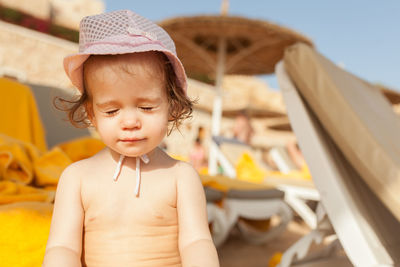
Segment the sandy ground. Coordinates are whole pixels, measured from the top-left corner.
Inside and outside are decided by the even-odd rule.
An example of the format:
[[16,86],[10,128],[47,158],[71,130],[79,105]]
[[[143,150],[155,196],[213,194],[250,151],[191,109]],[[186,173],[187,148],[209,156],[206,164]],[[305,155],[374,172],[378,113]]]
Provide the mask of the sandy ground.
[[228,239],[218,250],[221,267],[267,267],[270,259],[276,252],[283,252],[304,235],[309,232],[309,227],[299,220],[290,222],[285,232],[278,238],[266,244],[260,245],[249,244],[241,235],[237,229],[234,229]]

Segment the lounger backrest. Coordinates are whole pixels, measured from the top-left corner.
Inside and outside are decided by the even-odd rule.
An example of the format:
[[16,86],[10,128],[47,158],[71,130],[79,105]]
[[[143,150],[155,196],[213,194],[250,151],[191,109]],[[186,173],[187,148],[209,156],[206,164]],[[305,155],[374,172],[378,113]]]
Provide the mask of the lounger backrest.
[[[284,97],[292,127],[296,135],[297,139],[310,168],[314,183],[320,194],[321,203],[327,213],[333,227],[347,255],[355,266],[398,266],[400,261],[400,222],[366,183],[364,178],[353,166],[330,136],[330,131],[326,130],[311,107],[311,103],[301,96],[298,89],[294,86],[293,82],[287,74],[283,62],[277,65],[276,71],[279,83]],[[334,109],[329,112],[336,112]],[[320,76],[325,74],[315,74]]]
[[67,120],[67,116],[66,112],[57,109],[53,103],[55,97],[61,97],[68,100],[72,99],[72,95],[65,90],[58,88],[43,86],[44,85],[28,84],[34,94],[39,111],[46,133],[46,140],[49,148],[62,142],[65,142],[77,138],[90,135],[89,131],[86,129],[77,128],[71,125],[71,123]]
[[351,164],[381,201],[387,206],[396,218],[400,221],[400,119],[393,111],[389,103],[375,87],[338,67],[333,63],[318,53],[312,48],[304,44],[297,44],[286,50],[284,58],[285,67],[292,80],[323,126]]

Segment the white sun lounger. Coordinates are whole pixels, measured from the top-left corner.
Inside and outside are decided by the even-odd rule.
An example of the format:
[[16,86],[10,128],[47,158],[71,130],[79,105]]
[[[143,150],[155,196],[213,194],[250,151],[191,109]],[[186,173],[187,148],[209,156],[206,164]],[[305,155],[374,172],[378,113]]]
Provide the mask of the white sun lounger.
[[[319,201],[319,193],[314,187],[312,182],[304,180],[286,178],[284,179],[277,177],[266,177],[266,183],[284,192],[284,200],[307,224],[312,229],[316,228],[317,224],[317,218],[315,213],[307,204],[308,201]],[[213,145],[217,160],[224,170],[225,174],[233,179],[236,179],[236,171],[234,167],[234,163],[237,162],[239,156],[244,152],[252,154],[252,148],[249,146],[237,140],[221,137],[214,137],[212,140],[211,145]],[[286,165],[286,161],[285,158],[279,158],[281,165]],[[275,157],[280,157],[280,152],[275,153]],[[290,166],[284,166],[285,171],[290,168]],[[256,162],[262,167],[263,162]]]
[[[232,229],[237,225],[244,238],[249,242],[257,244],[265,243],[277,237],[286,229],[287,225],[292,219],[292,212],[283,199],[284,194],[282,191],[272,188],[256,189],[244,188],[230,189],[225,193],[206,186],[205,190],[207,202],[208,220],[212,227],[213,241],[217,247],[223,244],[228,237]],[[252,220],[264,220],[269,219],[274,216],[279,216],[279,224],[274,225],[266,231],[261,231],[250,226],[240,220],[242,218]],[[215,204],[223,198],[223,206],[221,207]]]
[[207,203],[207,208],[208,222],[212,227],[212,236],[214,244],[218,247],[225,241],[229,234],[230,228],[229,222],[227,218],[227,214],[225,210],[217,205],[216,203],[220,201],[224,198],[224,194],[220,191],[209,187],[204,187]]
[[[308,163],[316,187],[320,193],[322,207],[351,264],[362,267],[375,266],[400,266],[400,119],[393,113],[389,104],[377,90],[366,82],[337,67],[331,62],[306,45],[298,44],[286,50],[284,60],[277,65],[276,72],[286,105],[291,123],[302,151]],[[301,266],[294,263],[305,256],[311,242],[321,242],[324,237],[330,234],[329,227],[323,227],[322,221],[327,222],[321,218],[319,226],[307,236],[303,238],[284,253],[280,266]],[[330,266],[326,260],[329,255],[320,253],[318,261],[315,257],[303,266]],[[341,259],[343,263],[335,266],[347,266],[346,259]],[[322,264],[317,263],[322,260],[326,261]]]

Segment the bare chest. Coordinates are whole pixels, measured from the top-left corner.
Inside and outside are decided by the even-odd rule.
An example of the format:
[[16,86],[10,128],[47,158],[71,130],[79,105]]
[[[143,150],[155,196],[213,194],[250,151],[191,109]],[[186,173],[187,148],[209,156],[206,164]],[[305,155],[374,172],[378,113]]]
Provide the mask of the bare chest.
[[119,230],[126,229],[130,231],[142,231],[144,227],[159,227],[177,226],[176,196],[176,185],[174,177],[167,177],[153,173],[142,173],[142,179],[140,185],[140,192],[139,196],[134,195],[134,190],[136,185],[135,172],[125,171],[125,173],[119,177],[118,181],[113,181],[111,177],[100,175],[84,182],[82,186],[82,199],[85,212],[84,226],[86,231],[99,231],[103,232],[112,229],[118,228]]

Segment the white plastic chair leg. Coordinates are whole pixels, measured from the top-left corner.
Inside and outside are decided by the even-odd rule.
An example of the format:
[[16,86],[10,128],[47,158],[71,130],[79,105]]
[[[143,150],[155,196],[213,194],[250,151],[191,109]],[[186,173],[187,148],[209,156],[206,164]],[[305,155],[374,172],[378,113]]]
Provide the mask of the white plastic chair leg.
[[218,247],[224,243],[228,236],[231,228],[225,210],[219,207],[213,203],[207,203],[208,222],[213,225],[212,226],[212,235],[213,241],[216,247]]
[[259,220],[268,219],[276,215],[280,217],[280,223],[274,227],[265,232],[255,231],[243,224],[239,223],[239,230],[243,233],[243,237],[250,242],[256,244],[260,244],[265,243],[280,235],[286,228],[288,224],[292,219],[293,215],[291,210],[283,200],[277,199],[259,200],[227,199],[225,203],[225,207],[229,213],[231,218],[231,228],[237,222],[239,217],[250,219]]
[[311,200],[318,201],[320,200],[320,195],[316,189],[299,187],[298,186],[284,185],[279,185],[278,188],[285,192],[285,200],[293,209],[306,223],[311,229],[315,229],[317,226],[317,217],[313,210],[312,211],[305,201]]
[[[318,222],[317,229],[312,230],[311,232],[300,239],[288,249],[287,249],[283,255],[280,263],[277,267],[289,267],[295,261],[304,259],[308,254],[310,248],[312,244],[321,244],[325,237],[334,235],[333,226],[330,223],[326,213],[321,204],[318,204],[317,209]],[[338,247],[336,243],[331,242],[331,245],[324,249],[322,249],[316,253],[313,254],[312,259],[326,257],[332,254],[336,249]]]

